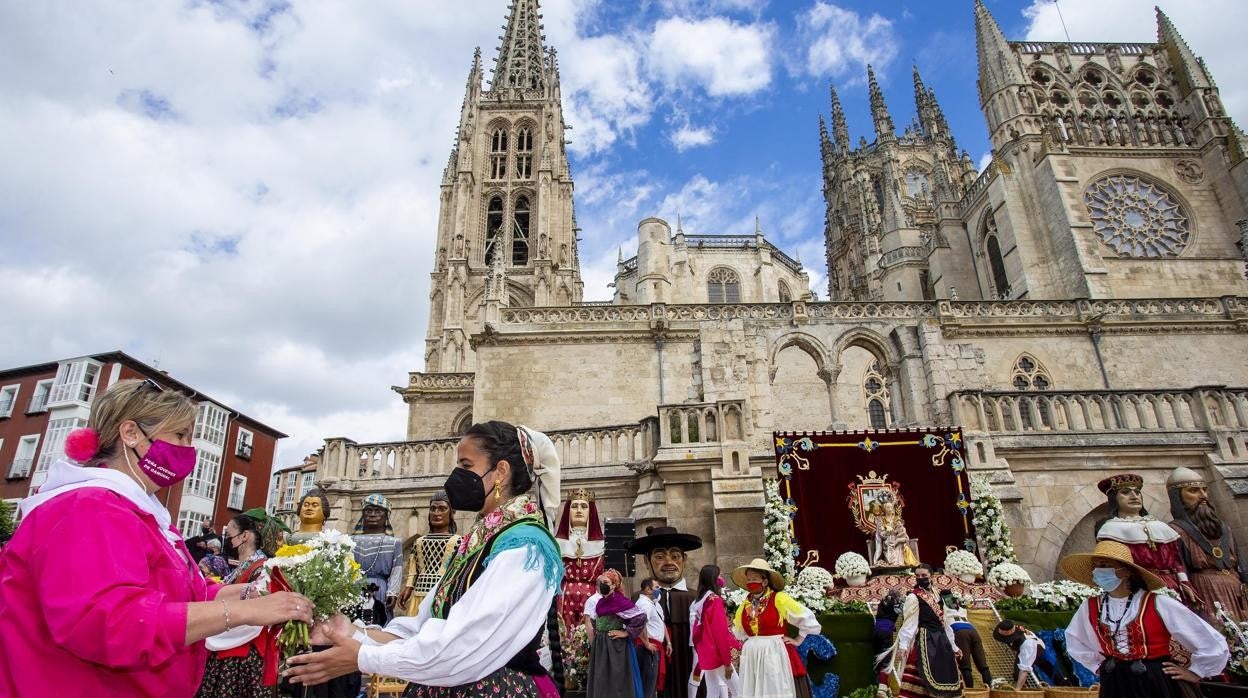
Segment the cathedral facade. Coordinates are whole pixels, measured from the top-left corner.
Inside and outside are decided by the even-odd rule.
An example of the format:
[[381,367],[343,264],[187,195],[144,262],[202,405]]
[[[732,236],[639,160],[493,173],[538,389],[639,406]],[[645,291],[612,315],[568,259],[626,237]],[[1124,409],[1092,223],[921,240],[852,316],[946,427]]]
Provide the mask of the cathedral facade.
[[775,476],[772,431],[961,426],[972,470],[988,476],[1005,505],[1020,560],[1037,580],[1052,578],[1060,555],[1092,547],[1092,524],[1106,509],[1093,484],[1115,470],[1144,474],[1146,508],[1165,516],[1164,476],[1179,464],[1206,474],[1215,503],[1244,540],[1248,535],[1248,170],[1242,133],[1225,114],[1212,76],[1160,11],[1156,42],[1132,44],[1010,42],[981,2],[975,6],[980,97],[993,147],[993,162],[980,174],[953,140],[935,94],[914,70],[915,119],[899,133],[873,73],[868,75],[875,138],[852,141],[835,90],[831,96],[831,132],[820,118],[829,301],[817,301],[801,263],[768,241],[761,226],[744,235],[693,235],[654,217],[638,223],[638,255],[620,260],[611,302],[584,302],[556,52],[543,44],[536,0],[515,0],[487,91],[479,50],[469,73],[459,129],[443,179],[424,368],[393,389],[409,406],[406,440],[388,444],[327,438],[315,477],[332,502],[331,522],[344,528],[357,517],[364,495],[381,491],[394,503],[396,535],[422,534],[427,500],[453,466],[458,436],[475,420],[500,419],[544,430],[554,439],[564,465],[564,488],[592,488],[603,517],[634,517],[639,526],[664,521],[704,538],[692,561],[733,565],[762,553],[762,479]]

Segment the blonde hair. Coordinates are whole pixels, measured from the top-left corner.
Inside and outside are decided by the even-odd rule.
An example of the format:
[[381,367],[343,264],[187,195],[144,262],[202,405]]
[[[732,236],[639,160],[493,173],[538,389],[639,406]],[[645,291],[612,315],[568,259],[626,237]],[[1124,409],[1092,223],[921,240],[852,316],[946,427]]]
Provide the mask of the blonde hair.
[[158,389],[152,381],[128,379],[118,382],[97,398],[92,408],[88,426],[99,434],[99,447],[88,463],[98,465],[114,457],[117,453],[121,424],[126,421],[134,421],[150,436],[167,428],[183,425],[192,426],[196,416],[196,406],[192,400],[182,393],[172,389]]

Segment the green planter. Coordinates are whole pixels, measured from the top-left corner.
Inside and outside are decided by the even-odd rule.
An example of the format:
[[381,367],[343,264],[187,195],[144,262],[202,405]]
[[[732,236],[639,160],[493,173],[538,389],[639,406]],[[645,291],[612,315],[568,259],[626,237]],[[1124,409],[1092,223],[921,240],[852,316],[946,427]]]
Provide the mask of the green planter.
[[873,669],[874,658],[872,641],[874,620],[870,613],[822,615],[818,619],[822,627],[822,634],[833,643],[837,651],[837,655],[827,662],[812,658],[808,670],[813,681],[822,681],[825,674],[834,673],[840,676],[840,696],[845,696],[857,688],[875,686],[877,682]]
[[1004,619],[1008,619],[1024,625],[1028,628],[1034,630],[1065,629],[1069,624],[1075,612],[1070,611],[1051,612],[1032,610],[1024,611],[1002,611],[1001,615]]

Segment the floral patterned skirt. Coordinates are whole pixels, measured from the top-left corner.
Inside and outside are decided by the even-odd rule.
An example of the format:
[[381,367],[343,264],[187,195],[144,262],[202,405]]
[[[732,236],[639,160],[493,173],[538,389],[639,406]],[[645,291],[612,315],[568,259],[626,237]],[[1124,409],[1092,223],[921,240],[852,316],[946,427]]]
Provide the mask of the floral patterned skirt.
[[203,679],[196,698],[270,698],[276,695],[276,686],[264,686],[262,681],[264,666],[262,657],[253,645],[245,658],[219,658],[214,654],[210,654]]
[[505,667],[476,682],[452,687],[441,687],[416,684],[410,684],[404,694],[405,698],[539,698],[539,690],[532,676]]

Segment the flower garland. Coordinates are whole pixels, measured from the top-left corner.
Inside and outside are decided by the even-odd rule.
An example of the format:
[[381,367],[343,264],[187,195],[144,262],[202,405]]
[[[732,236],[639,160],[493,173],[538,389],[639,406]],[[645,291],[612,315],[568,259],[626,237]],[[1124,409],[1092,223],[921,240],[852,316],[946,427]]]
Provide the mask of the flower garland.
[[983,475],[974,475],[970,478],[973,512],[972,521],[975,527],[980,549],[989,568],[994,568],[1002,563],[1012,563],[1017,562],[1010,529],[1002,514],[1002,505],[994,493],[988,478]]
[[1026,594],[1035,600],[1037,609],[1043,611],[1072,611],[1077,609],[1084,599],[1095,596],[1100,593],[1098,589],[1074,581],[1061,580],[1031,585]]
[[978,558],[972,553],[968,551],[955,549],[948,554],[944,563],[944,568],[946,573],[957,576],[965,575],[978,577],[984,574],[984,567]]
[[787,582],[793,581],[795,572],[794,563],[796,552],[791,529],[791,521],[792,507],[780,496],[779,483],[776,479],[765,479],[763,483],[765,502],[764,517],[764,557],[771,566],[782,575]]

